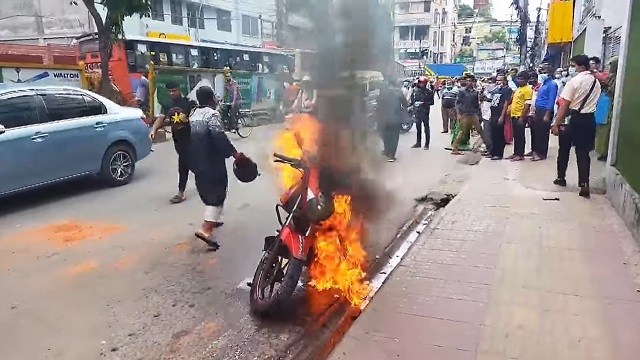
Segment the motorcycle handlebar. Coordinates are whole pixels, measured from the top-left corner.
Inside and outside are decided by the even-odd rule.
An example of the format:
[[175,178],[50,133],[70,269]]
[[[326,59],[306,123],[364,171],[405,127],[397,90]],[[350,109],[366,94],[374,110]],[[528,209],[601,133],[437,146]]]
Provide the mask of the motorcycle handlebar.
[[296,165],[298,165],[302,162],[298,159],[292,158],[281,154],[275,153],[273,153],[273,156],[279,160]]

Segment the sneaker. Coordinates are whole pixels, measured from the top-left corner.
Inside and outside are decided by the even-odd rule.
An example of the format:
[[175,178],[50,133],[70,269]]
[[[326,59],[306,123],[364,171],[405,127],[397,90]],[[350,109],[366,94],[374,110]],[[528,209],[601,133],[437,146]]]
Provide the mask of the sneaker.
[[387,162],[395,162],[396,160],[396,158],[394,157],[388,157]]
[[565,179],[562,179],[558,178],[553,181],[553,184],[558,186],[565,187],[567,186],[567,183]]
[[494,156],[490,158],[492,159],[491,160],[495,161],[500,160],[504,159],[503,158],[503,157],[498,156]]
[[579,193],[579,197],[580,196],[586,199],[590,199],[590,190],[589,186],[581,186]]
[[412,148],[420,148],[421,146],[421,144],[417,143],[413,145]]
[[426,145],[422,148],[425,150],[429,150],[429,147],[430,146]]

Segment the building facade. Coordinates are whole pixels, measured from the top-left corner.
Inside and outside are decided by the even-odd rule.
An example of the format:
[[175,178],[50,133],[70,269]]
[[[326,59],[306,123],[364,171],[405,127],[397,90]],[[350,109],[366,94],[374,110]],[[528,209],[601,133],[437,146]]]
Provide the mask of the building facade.
[[176,0],[151,0],[152,12],[149,18],[130,17],[124,20],[124,31],[126,36],[163,37],[191,41],[238,44],[253,46],[262,46],[264,41],[270,41],[274,40],[276,17],[276,7],[275,0],[202,0],[198,1]]
[[421,61],[429,63],[448,63],[453,61],[455,42],[454,34],[457,20],[456,0],[434,0],[430,1],[396,0],[395,4],[394,27],[394,37],[395,59],[401,61]]
[[622,34],[622,28],[627,18],[628,6],[632,0],[616,0],[615,6],[603,0],[574,0],[573,31],[573,45],[572,54],[585,54],[591,56],[597,56],[604,59],[604,62],[619,53]]
[[92,20],[82,2],[77,0],[78,5],[71,4],[69,0],[2,0],[2,6],[0,6],[0,42],[6,43],[36,45],[55,44],[72,44],[75,38],[81,34],[94,32],[95,28]]
[[[638,166],[637,145],[640,140],[640,124],[637,120],[637,115],[640,110],[640,104],[637,100],[636,95],[640,89],[640,85],[636,80],[640,75],[640,63],[635,60],[640,53],[640,38],[632,35],[640,32],[640,2],[627,1],[625,6],[616,7],[617,11],[625,15],[621,23],[621,42],[617,72],[613,112],[607,162],[607,196],[636,239],[640,244],[640,166]],[[606,22],[611,20],[611,14],[608,21],[603,13],[602,16]]]

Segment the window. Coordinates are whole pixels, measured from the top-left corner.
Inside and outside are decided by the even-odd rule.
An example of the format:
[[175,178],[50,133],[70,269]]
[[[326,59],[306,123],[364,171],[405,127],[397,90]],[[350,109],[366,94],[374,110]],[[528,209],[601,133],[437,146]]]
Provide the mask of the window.
[[0,100],[0,124],[9,129],[41,123],[34,101],[35,95],[24,95]]
[[151,16],[152,20],[163,21],[164,21],[164,0],[152,0],[151,3]]
[[423,7],[423,12],[430,12],[431,10],[431,1],[425,1]]
[[408,3],[398,3],[397,6],[396,10],[398,14],[405,14],[409,12],[410,4]]
[[438,45],[438,34],[435,30],[433,33],[433,45],[434,47]]
[[187,3],[187,13],[188,27],[191,28],[197,28],[198,24],[198,11],[199,5],[200,4],[188,2],[190,3]]
[[170,46],[171,58],[171,62],[172,60],[171,66],[180,66],[185,67],[189,66],[187,62],[186,52],[187,48],[185,46],[179,45],[172,45]]
[[254,17],[246,15],[242,15],[242,33],[244,36],[259,37],[259,19],[256,17]]
[[198,29],[205,29],[204,9],[204,7],[202,6],[200,6],[198,13]]
[[446,32],[442,31],[440,33],[440,43],[443,47],[444,46],[445,38],[445,33]]
[[411,38],[411,28],[406,26],[402,26],[404,27],[399,27],[399,39],[402,40],[410,40]]
[[423,4],[419,2],[414,2],[416,3],[410,3],[410,7],[409,12],[412,13],[423,13],[424,11],[424,5]]
[[217,29],[220,31],[228,32],[232,32],[231,16],[231,12],[229,11],[224,10],[220,9],[216,9],[217,25]]
[[102,107],[98,108],[95,103],[92,103],[92,108],[90,109],[82,94],[74,94],[70,93],[66,94],[56,93],[58,94],[46,94],[41,96],[46,107],[49,117],[49,121],[58,121],[96,115],[104,113]]
[[434,24],[438,24],[440,20],[439,12],[437,9],[434,13]]
[[170,0],[171,20],[171,24],[176,25],[183,25],[182,3],[182,1],[180,0]]
[[423,26],[415,26],[414,29],[414,40],[423,40],[428,38],[429,28],[430,27],[426,26],[422,25]]
[[84,95],[83,96],[83,97],[87,105],[87,110],[86,112],[87,116],[93,116],[97,115],[106,114],[107,113],[106,108],[101,102],[91,97]]
[[445,9],[444,11],[443,9],[441,16],[441,22],[442,24],[446,24],[448,19],[448,14]]
[[193,3],[189,2],[191,3],[187,3],[187,14],[188,24],[189,28],[198,29],[205,29],[204,20],[204,10],[202,5],[197,3]]

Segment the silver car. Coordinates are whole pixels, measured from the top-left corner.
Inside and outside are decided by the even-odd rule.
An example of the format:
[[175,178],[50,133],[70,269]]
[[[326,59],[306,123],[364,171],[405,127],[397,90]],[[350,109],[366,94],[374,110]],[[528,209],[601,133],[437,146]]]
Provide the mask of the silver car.
[[21,191],[51,183],[86,175],[98,174],[111,186],[119,186],[129,183],[132,179],[137,161],[149,155],[152,146],[143,112],[139,109],[121,106],[92,92],[72,87],[22,87],[0,87],[0,196]]

